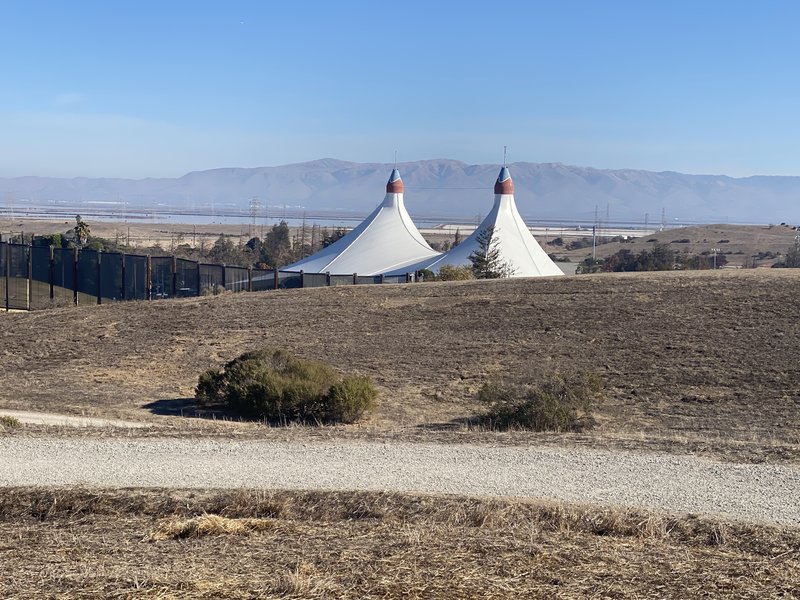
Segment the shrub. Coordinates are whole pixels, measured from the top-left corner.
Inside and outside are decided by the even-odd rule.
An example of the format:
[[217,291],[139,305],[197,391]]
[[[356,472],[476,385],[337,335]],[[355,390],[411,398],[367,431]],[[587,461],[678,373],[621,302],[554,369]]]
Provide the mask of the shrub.
[[277,422],[354,423],[374,409],[377,391],[369,378],[342,376],[329,366],[321,362],[302,360],[283,350],[262,349],[245,353],[226,364],[222,371],[212,369],[200,375],[196,389],[196,398],[201,405],[221,404],[234,411],[245,416]]
[[5,415],[0,415],[0,426],[7,428],[18,428],[21,426],[21,422],[16,418],[11,416]]
[[335,422],[351,423],[360,419],[363,414],[373,411],[378,392],[368,377],[348,377],[335,384],[330,388],[327,412],[328,419]]
[[517,428],[538,431],[578,431],[592,424],[591,411],[593,405],[602,395],[602,383],[595,373],[574,373],[569,375],[555,374],[540,385],[520,384],[509,384],[499,381],[487,382],[478,393],[478,400],[488,406],[488,411],[480,417],[481,422],[490,428],[504,430]]
[[438,280],[443,281],[470,280],[475,279],[471,266],[457,266],[446,264],[441,266],[439,271]]

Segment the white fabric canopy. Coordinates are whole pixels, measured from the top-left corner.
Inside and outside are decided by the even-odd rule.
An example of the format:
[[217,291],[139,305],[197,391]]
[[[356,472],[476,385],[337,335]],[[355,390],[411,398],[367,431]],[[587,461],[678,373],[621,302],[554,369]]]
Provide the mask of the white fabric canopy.
[[407,268],[411,270],[427,269],[437,273],[443,265],[464,266],[471,266],[470,255],[480,249],[477,237],[489,227],[493,227],[493,243],[496,242],[500,260],[505,261],[513,271],[511,277],[559,276],[564,274],[539,245],[529,230],[516,207],[513,191],[513,183],[507,168],[503,166],[495,186],[495,200],[492,210],[472,234],[468,238],[445,254],[425,260]]
[[416,228],[404,206],[402,181],[398,171],[394,169],[387,185],[387,191],[384,201],[358,226],[339,240],[311,256],[287,266],[283,270],[297,271],[301,270],[310,273],[377,275],[391,271],[406,273],[405,266],[434,258],[440,254],[430,247]]

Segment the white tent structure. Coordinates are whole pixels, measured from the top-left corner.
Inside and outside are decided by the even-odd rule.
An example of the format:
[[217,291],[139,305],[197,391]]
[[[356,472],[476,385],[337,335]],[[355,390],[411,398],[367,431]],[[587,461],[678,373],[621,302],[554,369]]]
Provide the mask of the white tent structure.
[[416,228],[404,206],[403,193],[404,187],[399,172],[395,167],[386,186],[386,195],[383,201],[364,221],[342,238],[311,256],[287,266],[283,270],[295,271],[300,270],[310,273],[377,275],[391,271],[399,273],[414,272],[413,267],[407,271],[403,268],[441,255],[430,247]]
[[559,276],[564,274],[539,245],[533,236],[517,210],[514,197],[514,186],[508,168],[503,166],[494,187],[495,198],[492,210],[468,238],[446,253],[430,260],[422,261],[410,268],[418,270],[427,269],[437,273],[443,265],[464,266],[471,266],[470,255],[480,249],[478,236],[489,227],[493,228],[492,241],[499,251],[499,258],[511,268],[513,277]]

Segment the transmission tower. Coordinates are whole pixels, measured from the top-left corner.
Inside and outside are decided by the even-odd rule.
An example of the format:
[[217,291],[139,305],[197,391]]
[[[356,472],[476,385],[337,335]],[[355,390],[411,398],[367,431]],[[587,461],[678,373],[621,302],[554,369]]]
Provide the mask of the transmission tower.
[[252,197],[249,202],[249,213],[251,222],[250,226],[249,237],[251,240],[255,235],[257,230],[256,227],[256,223],[260,208],[260,200],[256,197]]

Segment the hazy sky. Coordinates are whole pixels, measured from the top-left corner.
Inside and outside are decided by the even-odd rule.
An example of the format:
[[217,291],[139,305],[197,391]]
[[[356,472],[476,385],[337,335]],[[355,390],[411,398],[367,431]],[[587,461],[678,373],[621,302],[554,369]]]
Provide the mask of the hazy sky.
[[328,157],[367,162],[392,162],[395,148],[401,161],[446,157],[471,163],[500,162],[505,144],[511,161],[556,162],[604,168],[637,168],[703,173],[800,175],[800,1],[667,1],[431,2],[173,1],[3,0],[0,4],[0,176],[179,176],[189,171],[220,167],[276,165]]

